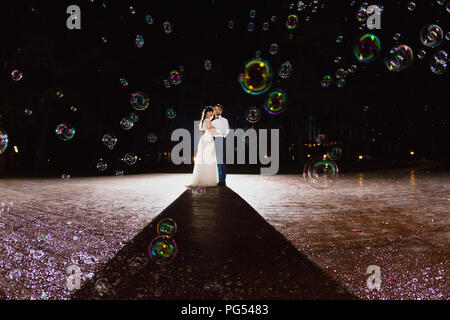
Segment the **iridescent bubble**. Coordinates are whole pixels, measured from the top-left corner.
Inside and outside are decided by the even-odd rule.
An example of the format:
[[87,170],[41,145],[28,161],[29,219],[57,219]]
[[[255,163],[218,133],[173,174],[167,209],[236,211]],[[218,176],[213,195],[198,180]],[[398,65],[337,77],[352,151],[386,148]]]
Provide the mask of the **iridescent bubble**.
[[156,142],[157,140],[157,135],[156,135],[153,133],[149,133],[147,136],[147,140],[152,143]]
[[339,146],[335,146],[328,149],[327,154],[328,158],[332,160],[339,160],[341,158],[342,154],[342,148],[338,147]]
[[339,79],[337,81],[337,87],[339,88],[343,88],[345,86],[346,82],[347,81],[343,78]]
[[17,81],[21,80],[23,76],[22,72],[16,69],[11,72],[11,76],[13,81]]
[[178,85],[181,84],[182,80],[182,75],[178,70],[174,70],[170,72],[169,77],[170,82],[174,85]]
[[138,114],[134,112],[132,113],[131,113],[129,117],[131,121],[132,120],[134,123],[138,122],[139,118]]
[[326,75],[322,78],[321,83],[322,87],[327,88],[331,85],[332,81],[332,77],[330,75]]
[[271,83],[273,75],[272,69],[268,61],[258,58],[251,60],[245,64],[244,69],[244,73],[240,74],[239,79],[240,84],[243,90],[247,93],[253,95],[258,95],[263,93],[269,90]]
[[337,79],[344,78],[346,77],[348,73],[345,69],[341,68],[339,68],[336,73],[335,75]]
[[94,292],[96,296],[107,299],[110,299],[116,295],[115,291],[105,278],[99,278],[95,283],[94,288]]
[[75,130],[75,129],[71,124],[67,123],[62,123],[58,125],[55,130],[56,135],[59,139],[63,141],[67,141],[71,140],[74,136],[76,131]]
[[342,42],[344,37],[341,35],[339,35],[336,39],[336,43],[341,43]]
[[259,121],[261,116],[261,109],[252,106],[247,109],[245,116],[246,120],[251,123],[255,123]]
[[342,59],[343,58],[339,56],[335,58],[334,62],[338,64],[339,63],[340,63]]
[[292,14],[288,16],[286,22],[286,27],[289,29],[295,29],[297,27],[298,21],[298,16],[294,14]]
[[107,167],[107,163],[102,160],[100,160],[99,162],[98,160],[96,167],[98,170],[102,172],[106,170],[108,166]]
[[116,170],[115,175],[118,176],[123,176],[124,173],[123,170]]
[[281,66],[278,72],[278,75],[282,78],[288,78],[292,75],[293,71],[293,67],[291,63],[289,61],[285,61]]
[[377,58],[380,53],[381,49],[381,43],[378,37],[372,34],[364,34],[355,42],[354,47],[354,55],[359,61],[364,62],[369,62],[373,61]]
[[182,72],[184,71],[184,66],[182,65],[179,66],[179,71]]
[[409,11],[413,11],[415,9],[416,5],[414,2],[409,2],[407,6],[407,7]]
[[247,26],[247,30],[250,32],[254,31],[255,24],[253,22],[249,22]]
[[317,161],[312,160],[308,161],[304,168],[303,172],[303,176],[306,182],[312,187],[318,189],[326,189],[334,185],[336,182],[338,172],[338,168],[333,160],[326,159]]
[[254,10],[250,10],[249,14],[250,18],[255,18],[256,14],[256,11]]
[[316,143],[320,144],[325,142],[326,138],[326,135],[322,133],[317,135],[315,140],[316,142]]
[[357,66],[355,65],[351,65],[348,69],[347,71],[350,73],[355,73],[357,69]]
[[136,92],[131,94],[131,99],[130,101],[134,109],[138,110],[139,111],[146,110],[149,105],[149,99],[146,93],[142,92]]
[[289,40],[292,40],[294,36],[293,34],[289,34],[288,37]]
[[275,22],[276,20],[276,16],[272,16],[271,19],[272,22]]
[[171,86],[171,84],[169,80],[166,79],[163,81],[165,88],[170,88]]
[[130,6],[129,9],[131,14],[135,14],[136,13],[136,9],[134,7]]
[[164,22],[163,25],[163,29],[166,34],[170,34],[173,30],[173,28],[170,22]]
[[445,38],[447,41],[450,41],[450,32],[447,32]]
[[148,252],[150,259],[154,261],[157,264],[167,264],[173,261],[178,253],[178,249],[176,243],[174,239],[168,236],[161,235],[154,238],[148,247]]
[[274,43],[273,43],[270,45],[269,52],[271,55],[275,55],[277,52],[278,54],[279,48],[278,44]]
[[438,74],[440,75],[445,73],[447,69],[447,62],[435,59],[430,63],[430,69],[433,73]]
[[386,54],[385,59],[385,64],[389,71],[397,72],[403,70],[407,68],[412,64],[413,60],[413,51],[409,46],[405,45],[400,45],[393,48]]
[[430,24],[431,25],[426,25],[421,29],[420,34],[420,39],[423,45],[433,48],[439,46],[442,42],[444,37],[442,28],[438,25]]
[[272,91],[268,96],[265,101],[264,106],[265,109],[269,114],[276,115],[280,114],[285,111],[287,104],[287,95],[281,90],[277,89],[277,90]]
[[264,22],[262,26],[263,31],[267,31],[269,28],[269,23],[268,22]]
[[143,47],[144,43],[144,39],[143,36],[139,35],[137,35],[136,38],[135,42],[136,46],[136,47],[140,48]]
[[116,136],[110,133],[106,133],[102,138],[102,141],[104,145],[108,147],[109,149],[113,149],[113,148],[116,144],[118,140]]
[[367,18],[367,10],[364,8],[360,8],[357,13],[357,20],[360,22],[365,21]]
[[397,41],[401,38],[401,34],[400,33],[396,33],[393,35],[393,39],[396,41]]
[[61,91],[57,91],[56,94],[56,95],[58,98],[62,98],[64,95]]
[[167,118],[172,119],[176,117],[176,112],[174,108],[170,107],[166,109],[166,114]]
[[169,218],[165,218],[161,220],[160,220],[158,224],[157,225],[157,231],[158,235],[163,235],[167,236],[172,237],[176,234],[177,229],[177,225],[176,223],[173,219]]
[[423,59],[426,55],[427,52],[425,50],[421,50],[417,55],[417,56],[419,59]]
[[259,50],[258,49],[255,53],[255,57],[258,58],[261,56],[261,51]]
[[70,174],[62,174],[61,177],[62,180],[66,180],[70,179]]
[[434,55],[434,59],[442,62],[447,62],[448,60],[448,55],[446,51],[442,50],[441,50]]
[[78,110],[75,106],[71,106],[70,109],[72,112],[76,112]]
[[106,37],[101,37],[102,43],[107,43],[107,41]]
[[123,118],[122,118],[120,122],[120,126],[125,130],[129,130],[130,129],[134,126],[134,122],[130,119],[127,117]]
[[25,111],[25,115],[27,116],[31,116],[32,114],[32,110],[28,108],[26,108]]
[[212,64],[211,60],[205,60],[204,63],[204,69],[209,71],[210,70],[212,69]]
[[128,83],[126,79],[124,78],[120,78],[120,81],[121,85],[125,87],[126,86],[128,86]]
[[230,30],[234,28],[234,22],[235,21],[231,20],[229,22],[228,20],[227,26],[229,30],[230,28]]
[[153,24],[154,22],[154,21],[151,15],[146,15],[145,20],[147,24]]
[[123,161],[128,165],[134,165],[137,161],[138,157],[132,153],[128,153],[124,155]]

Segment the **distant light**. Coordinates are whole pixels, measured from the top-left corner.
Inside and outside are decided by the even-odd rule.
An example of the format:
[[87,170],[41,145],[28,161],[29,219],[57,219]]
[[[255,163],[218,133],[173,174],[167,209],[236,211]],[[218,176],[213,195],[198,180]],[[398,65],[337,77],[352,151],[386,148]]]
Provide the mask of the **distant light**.
[[326,154],[323,154],[323,160],[325,160],[327,156]]
[[410,151],[410,155],[414,155],[415,154],[414,151]]
[[268,158],[268,156],[266,155],[264,155],[264,158]]
[[363,158],[363,155],[359,155],[358,158],[360,160],[364,159]]
[[292,160],[294,160],[294,156],[292,156]]
[[307,154],[307,157],[310,158],[312,156],[309,154]]
[[14,150],[17,154],[19,152],[18,149],[18,147],[16,146],[14,146]]

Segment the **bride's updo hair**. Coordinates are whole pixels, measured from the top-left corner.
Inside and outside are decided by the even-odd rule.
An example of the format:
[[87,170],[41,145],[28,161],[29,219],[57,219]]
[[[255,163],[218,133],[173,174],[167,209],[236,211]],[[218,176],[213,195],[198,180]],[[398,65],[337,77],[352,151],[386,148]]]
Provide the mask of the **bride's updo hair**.
[[201,119],[199,125],[199,130],[202,130],[202,126],[206,116],[207,112],[211,111],[212,112],[214,113],[214,109],[210,106],[206,106],[202,112]]

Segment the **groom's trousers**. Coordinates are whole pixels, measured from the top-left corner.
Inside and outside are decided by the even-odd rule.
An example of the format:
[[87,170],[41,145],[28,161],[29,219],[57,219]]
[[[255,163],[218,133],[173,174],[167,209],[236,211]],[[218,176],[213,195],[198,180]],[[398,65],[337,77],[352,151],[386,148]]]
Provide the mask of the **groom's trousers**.
[[225,183],[226,175],[226,138],[220,137],[215,137],[214,139],[215,143],[217,159],[218,167],[219,182],[221,182]]

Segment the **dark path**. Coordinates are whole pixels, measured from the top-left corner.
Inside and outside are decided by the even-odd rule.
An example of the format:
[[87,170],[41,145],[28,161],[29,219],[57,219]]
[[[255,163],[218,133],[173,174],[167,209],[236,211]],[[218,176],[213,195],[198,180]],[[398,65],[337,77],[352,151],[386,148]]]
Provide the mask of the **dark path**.
[[[227,187],[207,188],[205,193],[200,195],[187,190],[134,238],[101,270],[79,290],[72,295],[73,299],[356,299],[345,288],[325,274],[322,270],[306,258],[237,194]],[[169,217],[177,221],[178,231],[174,238],[179,248],[178,255],[172,263],[164,266],[158,265],[149,259],[147,252],[148,245],[156,235],[156,225],[163,217]]]

